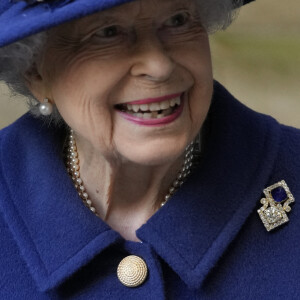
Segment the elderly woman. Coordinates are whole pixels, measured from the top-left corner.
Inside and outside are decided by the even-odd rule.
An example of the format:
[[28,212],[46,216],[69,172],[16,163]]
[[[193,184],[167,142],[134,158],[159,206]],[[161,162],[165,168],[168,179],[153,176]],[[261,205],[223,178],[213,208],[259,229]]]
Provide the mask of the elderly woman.
[[298,130],[280,125],[272,118],[252,111],[237,101],[218,83],[213,81],[208,34],[228,25],[241,2],[229,0],[135,0],[11,1],[2,0],[0,6],[0,79],[6,82],[13,91],[27,96],[32,110],[0,133],[0,243],[0,299],[268,299],[299,299],[300,257],[300,208],[292,204],[300,195],[299,179],[300,171],[300,134]]

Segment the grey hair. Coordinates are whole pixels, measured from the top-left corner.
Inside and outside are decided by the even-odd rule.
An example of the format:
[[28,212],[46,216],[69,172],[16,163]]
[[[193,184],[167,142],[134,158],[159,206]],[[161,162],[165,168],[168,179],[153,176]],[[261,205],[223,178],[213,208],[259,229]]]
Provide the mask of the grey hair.
[[[12,96],[19,94],[25,96],[31,113],[37,117],[41,117],[38,107],[39,101],[35,98],[27,87],[26,83],[25,74],[34,68],[47,42],[48,32],[46,31],[33,35],[4,47],[0,48],[0,81],[4,81],[9,88]],[[225,30],[232,22],[237,12],[237,8],[241,6],[242,0],[196,0],[202,24],[208,33],[211,34],[219,30]],[[62,118],[55,107],[54,110],[48,121],[58,124],[63,123]]]

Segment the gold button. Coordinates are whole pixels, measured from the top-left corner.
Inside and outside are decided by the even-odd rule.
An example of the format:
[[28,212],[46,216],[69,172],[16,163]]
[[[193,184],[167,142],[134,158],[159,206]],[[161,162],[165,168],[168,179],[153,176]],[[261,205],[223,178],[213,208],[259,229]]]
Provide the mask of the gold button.
[[123,259],[119,264],[117,271],[117,275],[119,279],[122,284],[128,287],[136,287],[142,284],[145,280],[148,272],[146,263],[143,259],[139,257],[134,255],[130,255]]

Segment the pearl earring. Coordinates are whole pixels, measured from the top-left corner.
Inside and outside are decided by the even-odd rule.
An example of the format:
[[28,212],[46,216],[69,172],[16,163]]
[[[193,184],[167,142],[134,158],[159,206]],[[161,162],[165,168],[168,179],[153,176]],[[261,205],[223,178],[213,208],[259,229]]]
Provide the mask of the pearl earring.
[[53,106],[49,100],[50,99],[45,98],[42,103],[39,104],[39,110],[42,115],[47,116],[51,115],[51,114],[53,110]]

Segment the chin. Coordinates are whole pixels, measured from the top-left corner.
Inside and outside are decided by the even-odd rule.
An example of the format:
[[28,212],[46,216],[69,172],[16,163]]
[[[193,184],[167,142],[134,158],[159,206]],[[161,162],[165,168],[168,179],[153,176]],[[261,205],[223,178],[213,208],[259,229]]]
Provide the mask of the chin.
[[184,141],[179,142],[175,140],[171,142],[167,139],[163,141],[161,139],[159,143],[156,142],[152,144],[148,142],[141,146],[137,146],[130,149],[128,147],[126,152],[122,153],[122,157],[126,160],[134,163],[139,165],[150,166],[161,166],[174,163],[178,158],[182,156],[185,151],[185,147],[190,143],[185,138]]

